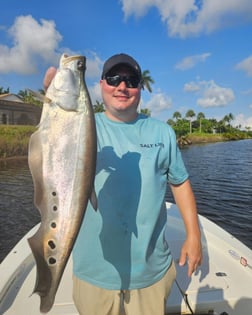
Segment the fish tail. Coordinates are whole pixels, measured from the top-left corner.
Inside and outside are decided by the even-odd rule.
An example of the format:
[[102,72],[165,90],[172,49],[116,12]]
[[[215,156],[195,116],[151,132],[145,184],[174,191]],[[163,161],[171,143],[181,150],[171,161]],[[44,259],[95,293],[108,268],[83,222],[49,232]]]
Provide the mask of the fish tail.
[[37,270],[35,286],[32,294],[38,294],[40,297],[40,309],[41,313],[47,313],[52,307],[54,303],[55,296],[54,289],[51,271],[48,266],[48,262],[44,259],[41,248],[43,247],[41,241],[40,243],[39,230],[35,235],[28,239],[28,242],[30,246],[37,265]]

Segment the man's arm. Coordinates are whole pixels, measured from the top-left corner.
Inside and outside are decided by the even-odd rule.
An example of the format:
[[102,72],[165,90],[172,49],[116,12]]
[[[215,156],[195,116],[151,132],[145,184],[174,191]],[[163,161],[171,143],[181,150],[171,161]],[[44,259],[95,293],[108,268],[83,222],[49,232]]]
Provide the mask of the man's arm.
[[198,221],[197,208],[195,199],[194,194],[191,187],[190,181],[186,180],[185,182],[179,185],[170,185],[176,204],[179,209],[185,225],[187,237],[181,249],[181,253],[179,263],[180,267],[181,266],[188,262],[188,276],[191,276],[193,272],[197,269],[198,265],[200,265],[202,260],[202,254],[201,235]]

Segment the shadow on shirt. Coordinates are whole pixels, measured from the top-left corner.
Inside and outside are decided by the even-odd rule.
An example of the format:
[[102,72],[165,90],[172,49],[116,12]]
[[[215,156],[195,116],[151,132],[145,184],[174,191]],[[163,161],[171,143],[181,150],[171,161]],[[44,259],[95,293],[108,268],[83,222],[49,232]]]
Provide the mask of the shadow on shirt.
[[120,157],[116,155],[112,147],[105,147],[98,154],[97,174],[104,172],[108,173],[102,188],[99,193],[98,198],[99,210],[103,220],[103,225],[100,235],[99,235],[103,251],[104,258],[114,266],[118,272],[121,280],[121,288],[125,289],[129,288],[131,269],[131,243],[133,235],[136,239],[138,236],[138,231],[136,221],[137,212],[141,189],[141,179],[139,167],[140,154],[135,152],[127,152]]

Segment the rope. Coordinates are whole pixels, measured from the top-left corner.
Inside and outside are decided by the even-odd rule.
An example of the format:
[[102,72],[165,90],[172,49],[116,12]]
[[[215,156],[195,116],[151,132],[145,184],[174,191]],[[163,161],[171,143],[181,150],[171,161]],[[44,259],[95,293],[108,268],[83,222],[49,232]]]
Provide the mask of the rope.
[[182,290],[177,281],[176,279],[175,282],[184,300],[192,315],[193,315],[195,314],[192,309],[189,303],[188,299],[188,295]]

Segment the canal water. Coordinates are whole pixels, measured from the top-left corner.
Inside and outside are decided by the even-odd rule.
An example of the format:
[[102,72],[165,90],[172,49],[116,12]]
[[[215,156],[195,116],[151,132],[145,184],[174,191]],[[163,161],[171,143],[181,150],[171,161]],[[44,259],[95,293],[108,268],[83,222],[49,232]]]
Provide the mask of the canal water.
[[[199,213],[205,216],[225,229],[252,249],[252,140],[222,142],[209,144],[191,145],[181,150],[185,163],[190,174],[191,183],[196,196]],[[0,161],[0,262],[17,242],[23,237],[28,230],[41,220],[38,210],[33,206],[33,184],[27,163],[27,159],[14,159],[12,160]],[[174,201],[168,187],[167,196],[167,201]]]

